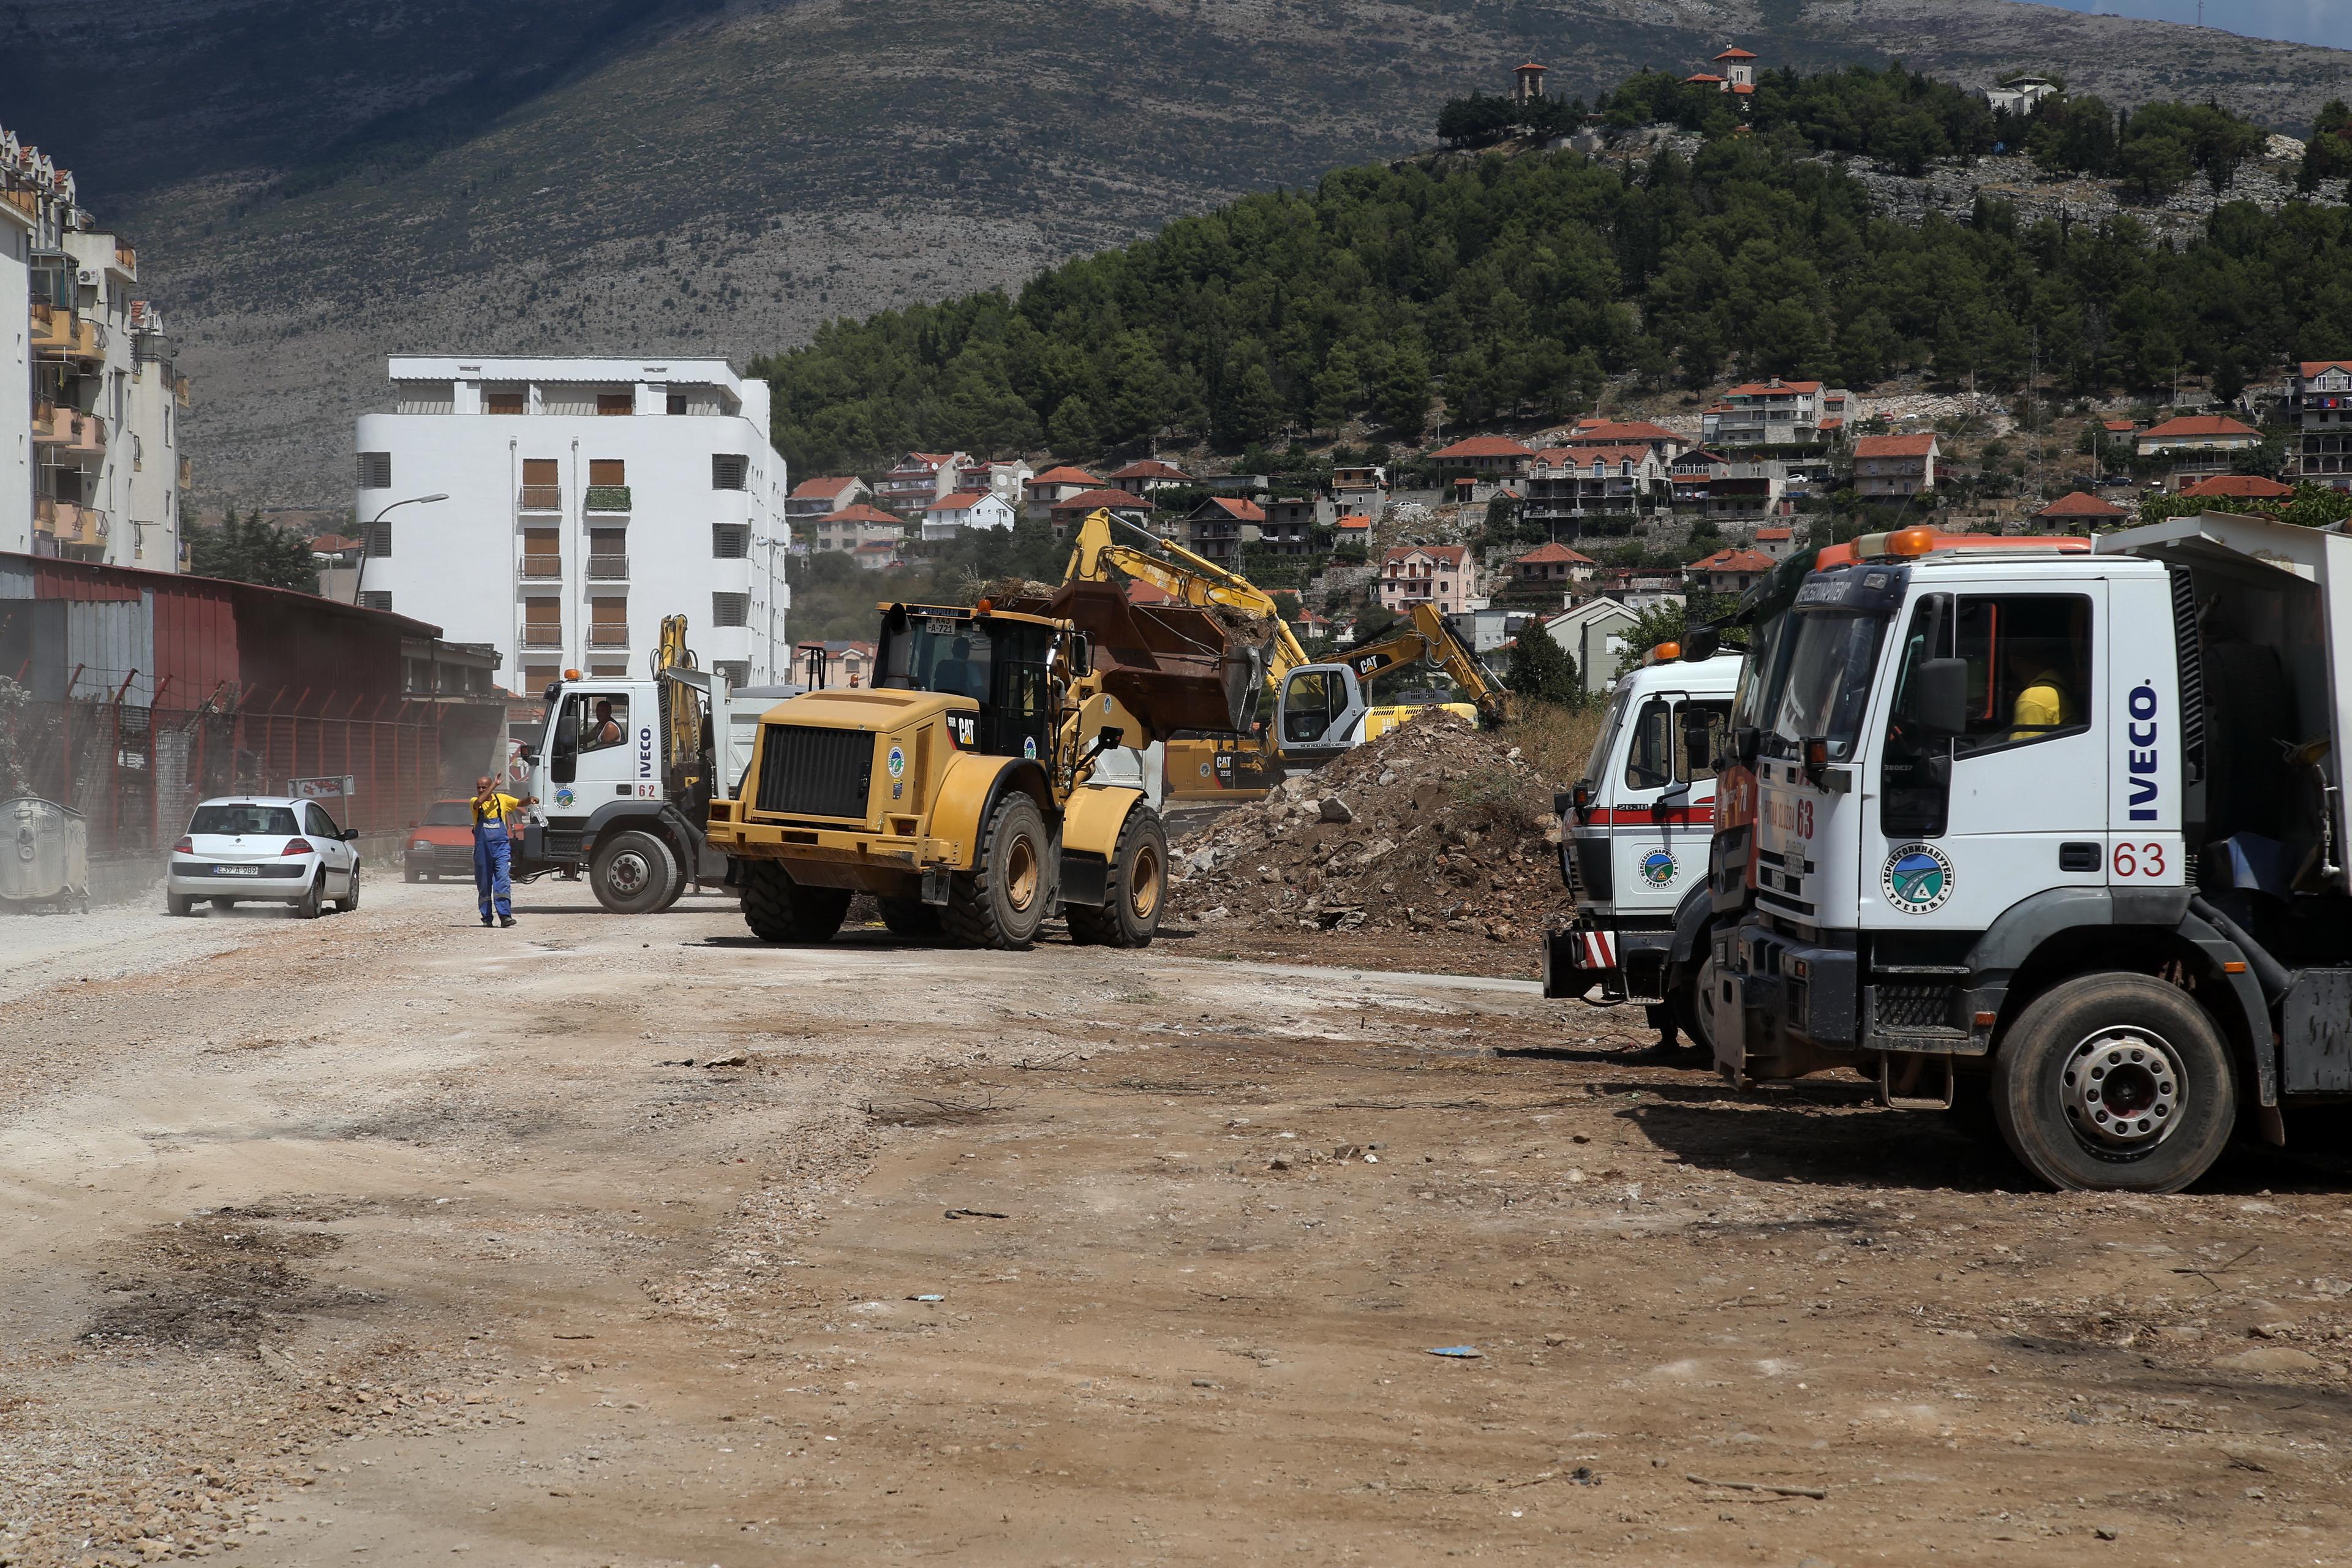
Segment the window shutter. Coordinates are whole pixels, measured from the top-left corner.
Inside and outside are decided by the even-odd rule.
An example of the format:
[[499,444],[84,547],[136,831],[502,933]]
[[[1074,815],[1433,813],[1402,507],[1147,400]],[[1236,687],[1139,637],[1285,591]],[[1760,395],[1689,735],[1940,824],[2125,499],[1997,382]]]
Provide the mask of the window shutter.
[[377,522],[370,526],[365,542],[365,554],[375,559],[389,559],[393,553],[393,525],[389,522]]
[[589,466],[589,483],[595,487],[624,486],[628,483],[625,473],[625,461],[619,459],[591,459]]
[[364,489],[388,489],[392,486],[391,467],[391,455],[387,452],[363,452],[357,455],[357,488]]
[[748,469],[748,457],[738,454],[713,454],[711,460],[712,487],[714,490],[743,490],[746,487]]
[[712,558],[722,560],[743,559],[748,555],[750,531],[747,525],[721,523],[712,525]]
[[740,593],[714,593],[712,596],[712,620],[715,627],[743,627],[749,625],[749,595]]

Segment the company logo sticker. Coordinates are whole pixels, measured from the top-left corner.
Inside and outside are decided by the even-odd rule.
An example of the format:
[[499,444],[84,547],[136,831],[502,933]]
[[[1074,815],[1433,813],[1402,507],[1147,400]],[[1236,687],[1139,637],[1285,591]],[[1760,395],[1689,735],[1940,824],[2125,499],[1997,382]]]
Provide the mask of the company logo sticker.
[[1672,883],[1678,871],[1677,859],[1671,854],[1662,849],[1650,853],[1641,863],[1641,874],[1651,886],[1663,888]]
[[1037,745],[1034,737],[1026,737],[1024,742],[1023,750],[1023,754],[1025,759],[1034,760],[1037,757]]
[[902,748],[894,744],[887,752],[887,763],[888,773],[895,780],[902,778],[905,769],[905,757]]
[[569,807],[574,803],[575,795],[572,789],[566,787],[558,789],[555,794],[555,803],[561,807]]
[[1955,884],[1952,864],[1941,850],[1931,845],[1916,842],[1896,847],[1890,854],[1882,872],[1882,890],[1891,905],[1904,913],[1924,914],[1940,908],[1949,900]]

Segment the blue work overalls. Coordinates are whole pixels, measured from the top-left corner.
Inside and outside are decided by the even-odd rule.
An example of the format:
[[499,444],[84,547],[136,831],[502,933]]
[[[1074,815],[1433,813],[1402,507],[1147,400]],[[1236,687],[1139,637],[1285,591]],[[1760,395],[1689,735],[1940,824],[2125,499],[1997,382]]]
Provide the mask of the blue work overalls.
[[482,804],[475,805],[474,846],[474,868],[480,918],[487,926],[495,915],[501,920],[511,918],[510,884],[511,839],[503,814],[494,804],[486,818]]

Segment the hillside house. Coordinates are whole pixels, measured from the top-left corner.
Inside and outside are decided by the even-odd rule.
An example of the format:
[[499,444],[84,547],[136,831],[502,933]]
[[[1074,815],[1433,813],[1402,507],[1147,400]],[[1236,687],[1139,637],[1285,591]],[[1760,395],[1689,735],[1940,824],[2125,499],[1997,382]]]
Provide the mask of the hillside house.
[[1794,530],[1787,526],[1768,526],[1756,529],[1752,541],[1752,549],[1777,563],[1787,559],[1796,549]]
[[2341,489],[2352,488],[2352,361],[2303,362],[2289,386],[2289,403],[2301,426],[2288,471],[2297,477]]
[[2063,90],[2054,82],[2040,76],[2024,76],[1985,89],[1983,94],[1989,108],[1997,113],[2005,110],[2014,115],[2023,116],[2029,113],[2044,100]]
[[1368,514],[1354,513],[1340,516],[1334,524],[1334,547],[1352,546],[1368,553],[1371,532],[1371,519]]
[[1428,603],[1445,615],[1465,611],[1475,591],[1475,564],[1463,545],[1404,545],[1389,549],[1381,559],[1377,597],[1383,607],[1402,614],[1417,604]]
[[1670,489],[1667,469],[1656,450],[1647,445],[1551,447],[1536,456],[1524,483],[1523,520],[1541,523],[1553,537],[1580,535],[1588,522],[1607,525],[1614,531],[1623,531],[1639,513],[1662,510]]
[[1431,462],[1449,473],[1503,479],[1517,478],[1526,474],[1533,454],[1528,447],[1507,437],[1477,436],[1458,440],[1429,455]]
[[1638,623],[1636,612],[1615,600],[1594,597],[1543,621],[1542,629],[1574,660],[1580,687],[1590,694],[1602,694],[1613,685],[1617,663],[1627,646],[1627,639]]
[[1387,472],[1381,466],[1363,464],[1334,467],[1331,483],[1332,496],[1341,512],[1369,511],[1377,508],[1388,487]]
[[2230,500],[2283,501],[2294,494],[2294,486],[2259,476],[2240,474],[2211,475],[2179,489],[2179,494],[2186,498],[2208,498]]
[[1589,581],[1599,563],[1555,541],[1540,546],[1512,561],[1512,576],[1515,586],[1566,588],[1570,584]]
[[824,685],[825,689],[871,687],[878,648],[874,643],[840,639],[831,639],[821,642],[805,642],[796,646],[796,673],[804,676],[809,668],[812,654],[822,648],[824,655]]
[[873,489],[856,476],[831,476],[805,479],[790,492],[784,502],[784,514],[796,531],[817,519],[873,499]]
[[1838,437],[1843,430],[1851,395],[1845,389],[1826,387],[1819,381],[1786,381],[1777,377],[1734,386],[1701,416],[1701,444],[1724,447],[1811,445]]
[[1276,553],[1286,555],[1304,555],[1316,552],[1318,530],[1325,525],[1327,502],[1309,497],[1274,498],[1261,503],[1262,517],[1261,543]]
[[2111,526],[2127,521],[2132,514],[2125,509],[2078,489],[2049,503],[2029,516],[2028,524],[2031,531],[2041,534],[2087,533],[2099,525]]
[[2181,416],[2163,422],[2138,434],[2135,447],[2140,457],[2227,454],[2250,450],[2261,444],[2260,431],[2227,416]]
[[1675,508],[1711,518],[1759,518],[1787,511],[1787,496],[1792,488],[1792,465],[1778,458],[1736,460],[1705,448],[1694,448],[1677,457],[1668,471]]
[[895,515],[865,502],[858,502],[813,521],[801,537],[812,550],[856,552],[869,544],[879,544],[894,554],[904,538],[906,524]]
[[1686,587],[1724,595],[1736,595],[1745,592],[1772,570],[1777,562],[1759,551],[1734,549],[1722,550],[1687,565],[1684,570]]
[[1106,487],[1078,491],[1052,504],[1046,514],[1056,534],[1063,534],[1080,524],[1095,510],[1108,510],[1115,519],[1148,527],[1151,521],[1153,509],[1150,501],[1126,489]]
[[1026,516],[1036,521],[1047,520],[1055,504],[1078,493],[1108,488],[1105,481],[1082,469],[1067,466],[1055,466],[1033,476],[1024,486]]
[[1108,476],[1108,487],[1125,489],[1139,497],[1148,496],[1158,489],[1192,486],[1194,482],[1192,477],[1181,468],[1156,459],[1144,459],[1129,464]]
[[934,502],[955,491],[960,468],[972,460],[968,453],[907,452],[874,488],[875,500],[883,508],[909,520],[919,517]]
[[1854,447],[1853,479],[1855,490],[1864,499],[1905,499],[1935,489],[1941,447],[1937,434],[1929,432],[1911,435],[1865,437],[1857,441]]
[[1589,417],[1575,424],[1559,444],[1570,447],[1647,446],[1656,452],[1662,462],[1669,464],[1694,443],[1664,426],[1643,421],[1612,421]]
[[966,464],[959,470],[956,487],[958,490],[987,490],[1000,496],[1017,511],[1025,504],[1027,484],[1035,471],[1025,460],[975,461]]
[[1641,568],[1606,567],[1596,570],[1590,584],[1596,596],[1612,600],[1636,611],[1668,604],[1680,605],[1686,603],[1685,582],[1680,568]]
[[950,540],[966,531],[980,530],[1010,531],[1017,519],[1013,504],[992,489],[955,491],[925,510],[920,537],[926,541]]
[[1185,518],[1187,544],[1192,552],[1229,570],[1238,571],[1244,545],[1258,543],[1265,515],[1255,500],[1214,496],[1206,498]]
[[1538,63],[1529,61],[1515,68],[1512,90],[1512,98],[1515,102],[1524,104],[1545,98],[1544,79],[1548,68]]

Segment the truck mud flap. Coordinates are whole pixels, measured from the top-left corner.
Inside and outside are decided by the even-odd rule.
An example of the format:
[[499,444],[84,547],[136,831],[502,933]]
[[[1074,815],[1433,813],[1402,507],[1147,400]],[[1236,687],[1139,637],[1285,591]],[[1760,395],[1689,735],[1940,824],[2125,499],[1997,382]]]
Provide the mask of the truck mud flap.
[[1715,1063],[1719,1072],[1731,1083],[1740,1083],[1747,1067],[1746,1026],[1747,1019],[1742,979],[1736,968],[1738,936],[1736,927],[1713,932],[1716,983],[1701,1004],[1707,1011]]
[[1615,954],[1612,938],[1605,932],[1572,930],[1548,933],[1544,944],[1541,971],[1543,994],[1547,998],[1581,1000],[1596,984],[1601,987],[1606,1000],[1612,1003],[1624,1000],[1622,978],[1614,968]]
[[1060,857],[1058,900],[1061,904],[1101,908],[1108,896],[1108,862],[1099,856],[1082,852],[1066,852]]

